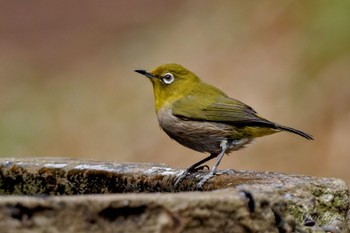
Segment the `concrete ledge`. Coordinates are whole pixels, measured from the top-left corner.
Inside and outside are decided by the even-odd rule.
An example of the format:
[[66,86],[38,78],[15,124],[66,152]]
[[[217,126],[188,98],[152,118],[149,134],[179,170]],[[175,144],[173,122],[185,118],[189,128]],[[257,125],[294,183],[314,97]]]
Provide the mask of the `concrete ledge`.
[[127,163],[123,164],[103,162],[62,159],[1,159],[0,164],[0,194],[4,195],[0,198],[0,232],[174,232],[348,232],[349,191],[344,181],[333,178],[321,178],[265,172],[238,171],[234,174],[217,175],[204,186],[205,192],[194,191],[197,183],[206,172],[202,171],[191,175],[175,190],[172,185],[175,178],[182,170],[170,168],[164,165]]

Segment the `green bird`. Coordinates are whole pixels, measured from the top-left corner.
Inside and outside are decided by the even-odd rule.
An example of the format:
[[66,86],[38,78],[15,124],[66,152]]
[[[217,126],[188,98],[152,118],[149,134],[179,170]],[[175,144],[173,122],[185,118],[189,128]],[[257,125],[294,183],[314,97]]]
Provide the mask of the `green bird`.
[[284,131],[290,132],[301,136],[309,140],[314,139],[311,135],[296,129],[278,124],[270,121],[260,116],[254,109],[240,101],[231,98],[222,91],[215,87],[202,81],[197,75],[180,65],[176,64],[164,64],[151,71],[141,70],[134,70],[139,73],[149,78],[153,85],[155,105],[158,121],[161,127],[168,135],[168,136],[184,146],[199,152],[206,152],[211,154],[209,156],[189,167],[177,177],[174,186],[176,186],[189,174],[197,171],[203,168],[202,164],[212,159],[218,157],[216,162],[208,174],[204,176],[197,186],[197,188],[202,188],[206,181],[213,177],[220,162],[225,154],[241,149],[258,137],[269,135],[277,132]]

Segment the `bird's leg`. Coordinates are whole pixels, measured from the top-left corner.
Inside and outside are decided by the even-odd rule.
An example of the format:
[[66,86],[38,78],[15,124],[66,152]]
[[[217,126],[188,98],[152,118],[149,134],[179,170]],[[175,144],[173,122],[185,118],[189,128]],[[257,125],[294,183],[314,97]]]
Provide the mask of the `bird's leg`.
[[175,182],[174,187],[175,187],[189,174],[193,172],[195,172],[202,169],[205,166],[199,166],[202,164],[218,156],[216,155],[218,154],[209,154],[211,155],[198,162],[194,164],[189,167],[178,176]]
[[202,189],[202,187],[205,183],[207,181],[214,176],[215,173],[217,168],[221,161],[227,149],[232,143],[233,142],[229,143],[228,142],[227,140],[223,140],[220,144],[220,146],[222,150],[220,154],[218,155],[216,163],[214,165],[208,174],[203,177],[201,181],[197,184],[197,189]]

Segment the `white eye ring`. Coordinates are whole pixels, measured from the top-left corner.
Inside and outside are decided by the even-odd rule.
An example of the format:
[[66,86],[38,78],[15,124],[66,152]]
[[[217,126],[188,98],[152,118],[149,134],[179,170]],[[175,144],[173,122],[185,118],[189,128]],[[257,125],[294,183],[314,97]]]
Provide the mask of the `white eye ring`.
[[174,81],[174,77],[173,74],[169,73],[167,73],[163,76],[162,80],[165,84],[169,85],[170,84]]

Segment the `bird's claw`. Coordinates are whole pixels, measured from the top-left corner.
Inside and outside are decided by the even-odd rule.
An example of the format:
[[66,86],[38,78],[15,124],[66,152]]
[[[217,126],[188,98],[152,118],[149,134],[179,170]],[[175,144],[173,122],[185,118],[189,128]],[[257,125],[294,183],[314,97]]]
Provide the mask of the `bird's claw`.
[[192,170],[190,171],[192,172],[203,171],[201,170],[208,169],[209,170],[210,169],[208,165],[201,165],[203,166],[199,166],[195,168]]
[[212,172],[210,172],[202,178],[200,182],[196,185],[196,189],[199,190],[203,190],[203,186],[208,180],[214,176],[214,173]]
[[[206,168],[210,169],[209,168],[207,165],[203,165],[196,168],[190,169],[192,170],[187,169],[182,172],[176,179],[174,185],[174,187],[177,187],[181,181],[185,178],[190,174],[194,172],[197,172],[205,169]],[[200,182],[196,185],[196,189],[199,190],[203,190],[203,185],[211,178],[215,175],[215,171],[210,171],[209,173],[202,178]],[[234,170],[227,169],[219,173],[222,174],[233,174],[235,173]]]
[[187,169],[180,174],[176,179],[174,186],[175,187],[177,187],[180,182],[190,174],[194,172],[197,172],[205,169],[206,167],[209,170],[210,169],[208,165],[201,165],[203,166],[199,166],[195,168],[189,169]]
[[190,173],[188,170],[183,171],[178,177],[177,177],[175,182],[174,187],[177,187],[180,182]]

